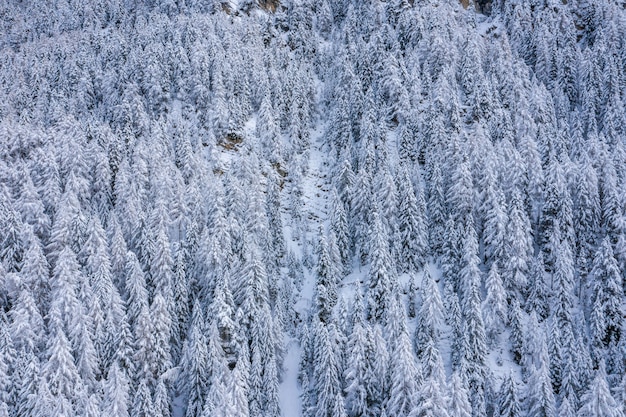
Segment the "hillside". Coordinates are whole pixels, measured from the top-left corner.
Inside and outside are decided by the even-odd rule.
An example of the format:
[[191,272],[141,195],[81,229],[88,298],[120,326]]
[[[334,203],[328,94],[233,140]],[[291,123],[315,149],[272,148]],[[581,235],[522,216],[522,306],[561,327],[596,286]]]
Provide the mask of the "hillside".
[[0,1],[0,417],[220,417],[517,417],[624,417],[626,398],[626,6],[621,0],[498,0],[474,3],[454,0],[88,0]]

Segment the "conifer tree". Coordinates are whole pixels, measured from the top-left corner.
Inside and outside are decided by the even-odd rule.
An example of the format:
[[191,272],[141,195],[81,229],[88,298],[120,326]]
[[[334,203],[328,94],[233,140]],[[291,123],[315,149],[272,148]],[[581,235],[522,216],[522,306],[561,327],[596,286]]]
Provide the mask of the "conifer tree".
[[416,330],[416,339],[415,348],[420,358],[426,346],[430,343],[436,344],[439,340],[441,327],[443,319],[443,305],[437,284],[432,277],[428,270],[425,270],[422,282],[422,288],[421,295],[422,300],[419,311],[418,318],[418,322]]
[[501,334],[505,327],[507,314],[506,307],[506,299],[505,292],[498,269],[497,264],[493,263],[486,279],[486,283],[487,295],[483,303],[483,314],[487,339],[492,346],[497,345],[499,335]]
[[142,379],[140,382],[135,394],[132,404],[130,415],[132,417],[146,417],[154,415],[154,408],[151,394],[145,379]]
[[438,158],[432,158],[434,159],[428,183],[428,195],[427,199],[428,217],[428,225],[429,237],[428,241],[433,251],[436,255],[441,256],[443,252],[443,240],[447,215],[445,211],[446,204],[444,190],[444,182],[440,166],[436,159]]
[[352,248],[351,239],[347,216],[344,204],[336,191],[333,193],[331,213],[330,226],[335,235],[338,249],[343,267],[342,273],[348,272],[352,253]]
[[610,417],[623,417],[622,411],[610,392],[606,379],[606,373],[604,363],[601,361],[595,377],[588,390],[581,398],[581,407],[578,412],[578,416],[585,417],[605,416]]
[[530,374],[527,386],[526,400],[528,413],[529,416],[545,417],[555,415],[555,402],[553,390],[550,378],[550,367],[548,353],[544,335],[541,334],[537,337],[540,339],[536,354],[537,361],[530,366]]
[[468,380],[470,395],[470,400],[472,404],[473,415],[479,415],[485,406],[484,399],[485,380],[487,376],[487,370],[485,361],[487,353],[486,338],[480,307],[481,302],[479,288],[481,280],[480,276],[477,239],[471,220],[467,227],[463,248],[464,253],[462,262],[463,266],[460,273],[463,286],[463,308],[464,322],[462,367]]
[[[337,356],[330,338],[328,326],[332,328],[333,324],[326,324],[320,321],[316,326],[316,342],[314,368],[316,394],[316,406],[315,417],[328,417],[342,414],[333,414],[338,407],[343,410],[343,399],[340,394],[339,388],[340,384],[339,374],[340,370],[337,361]],[[339,401],[340,405],[335,404]]]
[[11,394],[14,392],[16,387],[11,374],[16,372],[13,370],[16,353],[11,339],[5,314],[3,312],[0,318],[0,340],[3,344],[0,350],[0,393],[0,404],[11,404],[13,399]]
[[565,396],[562,400],[560,406],[559,405],[558,417],[574,417],[576,414],[575,410],[572,405],[569,396]]
[[370,235],[370,248],[369,252],[371,262],[369,274],[368,315],[373,322],[384,323],[392,289],[392,282],[395,278],[395,268],[389,251],[388,240],[386,236],[381,222],[378,213],[374,210]]
[[186,401],[185,408],[185,415],[189,417],[199,415],[203,409],[205,392],[208,386],[208,355],[206,341],[204,334],[204,318],[200,304],[196,298],[193,306],[189,334],[184,343],[180,364],[181,370],[180,376],[178,382],[179,389],[182,393]]
[[592,330],[593,346],[597,349],[610,344],[618,345],[621,338],[623,314],[619,301],[624,296],[623,288],[620,284],[621,279],[618,267],[608,236],[602,242],[594,258],[592,271],[590,275],[593,285],[594,297],[590,325]]
[[[508,222],[506,208],[504,201],[504,193],[498,188],[493,174],[491,174],[491,180],[487,180],[484,193],[484,199],[480,208],[480,212],[484,221],[482,234],[484,242],[485,263],[490,267],[494,262],[502,262],[505,258],[505,249],[506,229]],[[486,168],[488,177],[492,169]]]
[[50,394],[54,399],[61,406],[67,402],[69,403],[77,400],[77,387],[81,380],[75,365],[68,339],[59,324],[54,324],[51,330],[52,336],[48,341],[46,348],[47,361],[42,365],[42,377],[46,381]]
[[114,363],[110,370],[106,380],[104,382],[104,395],[101,407],[103,414],[124,417],[129,417],[128,406],[129,387],[127,378],[117,364],[118,363]]
[[364,309],[362,296],[360,290],[357,288],[353,305],[352,314],[352,331],[349,337],[347,349],[349,353],[347,360],[346,368],[344,373],[346,398],[346,410],[350,416],[362,415],[367,412],[367,393],[365,387],[365,381],[367,369],[367,343],[368,325],[363,316]]
[[329,324],[333,309],[337,302],[337,283],[336,270],[333,264],[326,239],[322,230],[320,232],[320,239],[318,253],[317,277],[316,290],[316,305],[320,320]]
[[519,397],[517,385],[512,372],[509,372],[505,378],[500,389],[496,406],[496,413],[493,413],[501,417],[514,417],[521,416],[522,412],[520,408]]
[[157,378],[171,367],[171,350],[170,346],[171,330],[171,322],[170,315],[167,311],[166,301],[161,294],[157,294],[154,299],[150,307],[150,314],[152,323],[150,327],[151,334],[150,334],[152,350],[149,353],[148,359],[153,376]]
[[23,349],[27,351],[38,352],[44,339],[44,322],[36,302],[28,288],[24,285],[9,312],[9,317],[11,318],[10,331],[12,342],[17,350]]
[[529,284],[530,292],[526,304],[527,311],[535,311],[538,316],[544,321],[548,316],[550,311],[549,300],[549,290],[546,283],[544,262],[543,261],[543,255],[541,252],[532,260],[529,275]]
[[505,245],[505,260],[502,266],[504,284],[507,291],[507,299],[512,298],[514,292],[520,292],[524,293],[526,287],[529,270],[530,258],[532,254],[532,230],[529,218],[524,208],[524,202],[521,194],[518,190],[514,190],[509,206],[508,221],[506,230]]
[[398,263],[399,268],[404,272],[414,272],[424,265],[428,249],[428,242],[426,216],[426,206],[421,186],[421,183],[414,194],[406,167],[401,169],[398,188],[399,200],[398,214],[400,241],[397,251]]
[[368,329],[366,340],[366,374],[364,384],[367,395],[367,406],[370,413],[378,413],[382,412],[384,406],[384,402],[388,394],[388,370],[389,356],[386,342],[383,337],[381,328],[379,324],[375,324]]
[[460,374],[456,371],[451,375],[449,401],[449,416],[469,417],[472,415],[472,411],[468,396],[468,392],[467,387]]
[[523,326],[521,309],[518,300],[514,298],[509,309],[509,321],[511,328],[511,351],[512,351],[514,360],[520,365],[522,361],[524,342],[524,334],[525,334]]

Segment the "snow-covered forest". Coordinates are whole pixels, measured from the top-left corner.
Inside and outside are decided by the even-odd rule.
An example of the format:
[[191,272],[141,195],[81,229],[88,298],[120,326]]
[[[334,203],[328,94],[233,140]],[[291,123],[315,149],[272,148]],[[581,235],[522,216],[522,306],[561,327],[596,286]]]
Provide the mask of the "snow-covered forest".
[[626,397],[626,5],[622,0],[392,0],[0,0],[0,417],[624,417]]

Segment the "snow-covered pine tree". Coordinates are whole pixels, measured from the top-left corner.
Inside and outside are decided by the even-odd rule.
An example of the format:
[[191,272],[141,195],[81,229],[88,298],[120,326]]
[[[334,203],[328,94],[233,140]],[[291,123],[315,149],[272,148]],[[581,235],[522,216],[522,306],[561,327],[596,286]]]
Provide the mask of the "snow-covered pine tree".
[[410,180],[407,168],[403,167],[400,171],[398,185],[399,204],[398,209],[398,228],[400,239],[397,250],[397,263],[402,272],[415,272],[424,265],[428,251],[428,243],[426,215],[426,206],[422,190],[421,183],[415,193]]
[[616,417],[622,417],[623,413],[619,406],[613,397],[606,381],[606,375],[605,366],[601,360],[595,377],[588,390],[581,398],[581,407],[578,412],[578,416],[585,417],[599,416]]

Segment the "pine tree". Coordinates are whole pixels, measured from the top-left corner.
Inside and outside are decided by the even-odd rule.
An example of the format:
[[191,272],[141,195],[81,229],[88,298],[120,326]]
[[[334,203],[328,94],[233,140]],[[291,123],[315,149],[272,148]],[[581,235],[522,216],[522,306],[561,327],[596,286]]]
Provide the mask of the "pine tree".
[[461,366],[462,359],[464,354],[463,348],[464,338],[464,325],[462,313],[457,294],[453,291],[449,291],[449,300],[447,303],[447,313],[446,320],[451,329],[451,337],[452,341],[451,346],[451,360],[453,369],[458,370]]
[[24,237],[24,241],[28,242],[20,272],[22,280],[27,287],[29,288],[34,299],[41,308],[47,306],[47,292],[49,289],[49,281],[50,267],[44,253],[41,241],[34,235],[31,228],[25,226]]
[[505,240],[505,260],[503,265],[504,281],[505,288],[507,289],[507,298],[512,298],[514,292],[524,292],[527,284],[527,277],[532,249],[532,230],[529,218],[524,208],[524,203],[522,195],[516,189],[513,193],[509,206],[508,221]]
[[367,341],[368,325],[365,321],[363,315],[364,306],[360,289],[357,288],[352,311],[352,331],[349,337],[348,344],[348,352],[346,368],[344,373],[346,398],[346,408],[349,415],[351,416],[364,415],[367,411],[367,393],[365,387],[365,381],[367,369],[367,350]]
[[483,233],[485,261],[486,265],[490,267],[494,262],[503,262],[505,259],[505,249],[506,229],[508,222],[505,204],[504,203],[504,194],[496,185],[496,181],[493,173],[489,174],[494,168],[486,168],[488,179],[485,187],[483,201],[479,211],[482,215],[484,223]]
[[451,376],[449,400],[449,415],[457,417],[469,417],[472,415],[472,411],[468,396],[468,390],[466,385],[459,373],[455,371]]
[[383,337],[381,328],[378,323],[369,328],[366,338],[366,373],[364,386],[367,394],[367,406],[370,413],[377,414],[381,412],[384,406],[384,401],[387,397],[388,393],[388,370],[389,356],[386,342]]
[[356,252],[362,264],[363,264],[368,255],[369,244],[368,243],[369,231],[367,226],[371,221],[371,207],[372,203],[371,188],[372,180],[370,174],[364,169],[360,169],[357,174],[355,180],[354,185],[350,190],[352,194],[350,202],[352,226],[351,226]]
[[69,342],[62,328],[57,323],[51,330],[51,337],[48,341],[46,349],[47,362],[42,365],[42,376],[46,381],[53,399],[61,405],[65,402],[72,402],[76,400],[77,396],[77,387],[82,383],[76,367],[74,363]]
[[390,301],[390,294],[395,272],[395,267],[391,258],[388,245],[388,240],[379,217],[378,213],[374,210],[372,224],[370,232],[370,258],[371,262],[369,274],[368,315],[373,322],[384,323],[387,308]]
[[11,318],[10,331],[12,341],[17,350],[23,349],[27,351],[38,352],[44,339],[44,322],[36,302],[29,289],[24,286],[19,292],[18,296],[9,312],[9,317]]
[[577,240],[576,250],[577,268],[582,277],[586,277],[591,268],[591,263],[593,256],[596,238],[600,224],[600,206],[597,174],[593,166],[587,153],[585,152],[583,160],[578,167],[576,185],[574,193],[574,224]]
[[529,416],[536,417],[546,417],[555,415],[555,402],[554,395],[550,378],[550,367],[548,354],[544,334],[537,335],[541,341],[537,348],[539,352],[535,352],[537,357],[537,362],[530,366],[530,374],[527,386],[526,400]]
[[420,184],[416,192],[414,194],[406,167],[402,167],[400,175],[398,188],[399,199],[398,214],[400,241],[397,253],[398,259],[398,265],[403,272],[414,272],[424,265],[428,249],[428,242],[426,216],[426,206]]
[[150,307],[151,324],[150,329],[150,334],[152,350],[149,353],[148,359],[153,377],[157,378],[171,367],[171,349],[170,345],[171,331],[171,322],[170,315],[167,310],[166,302],[164,298],[161,294],[157,294],[154,299]]
[[125,417],[129,417],[128,408],[128,397],[129,391],[128,380],[117,364],[116,362],[109,371],[108,377],[104,382],[104,396],[101,407],[103,413],[107,415]]
[[446,206],[442,173],[440,166],[437,162],[436,158],[432,158],[434,159],[428,183],[428,195],[427,199],[429,242],[434,253],[440,257],[443,253],[443,240],[447,215],[445,209]]
[[440,335],[439,334],[443,319],[443,305],[437,284],[432,277],[428,270],[425,270],[422,282],[422,292],[421,290],[422,301],[418,315],[418,322],[416,330],[416,342],[415,347],[419,357],[421,357],[427,343],[438,343]]
[[545,272],[545,268],[543,260],[543,254],[540,252],[532,261],[529,276],[529,284],[530,292],[526,304],[527,311],[535,311],[538,316],[543,320],[547,318],[550,312],[549,299],[549,290],[546,283]]
[[604,363],[601,361],[596,375],[587,392],[582,396],[581,401],[582,406],[577,414],[582,417],[594,417],[598,416],[615,417],[623,417],[622,411],[610,392],[606,379],[606,373]]
[[389,371],[390,379],[389,399],[385,409],[388,415],[401,416],[408,416],[411,411],[415,408],[419,385],[421,378],[420,368],[416,363],[411,347],[408,331],[406,327],[406,316],[399,300],[396,300],[391,307],[393,314],[390,314],[388,325],[389,326],[393,320],[395,326],[399,326],[398,331],[393,334],[389,333],[388,339],[392,341],[390,370]]
[[480,308],[480,275],[478,253],[478,243],[471,220],[467,226],[466,236],[463,247],[463,266],[460,273],[463,286],[463,314],[465,319],[464,326],[462,367],[468,380],[473,416],[480,415],[485,406],[484,391],[487,374],[486,359],[487,351],[485,331]]
[[38,195],[30,175],[26,173],[21,192],[20,197],[17,202],[23,222],[32,226],[34,231],[39,238],[47,237],[51,223],[49,215],[45,213],[45,208]]
[[132,404],[130,415],[132,417],[148,417],[154,415],[154,410],[152,398],[149,388],[145,379],[142,379],[140,382],[135,394]]
[[470,168],[469,160],[465,158],[457,164],[450,180],[450,186],[446,196],[446,200],[450,208],[450,212],[456,221],[462,224],[466,224],[473,212],[474,206],[474,194],[472,174]]
[[15,390],[12,374],[16,357],[16,353],[11,339],[5,314],[3,312],[0,316],[0,342],[2,342],[2,348],[0,348],[0,404],[12,404],[12,394]]
[[[227,415],[228,413],[226,402],[227,399],[225,391],[227,368],[224,353],[221,346],[219,330],[215,321],[209,324],[207,338],[207,356],[208,368],[210,372],[208,384],[209,388],[207,392],[204,407],[202,412],[202,416],[219,415]],[[260,397],[263,393],[255,393]]]
[[569,396],[565,396],[561,402],[560,407],[559,405],[558,417],[574,417],[576,414],[575,410],[572,405]]
[[376,183],[374,185],[376,192],[376,196],[378,211],[385,235],[389,238],[389,243],[390,253],[395,254],[397,251],[395,240],[391,238],[397,236],[399,232],[398,213],[399,204],[398,203],[398,191],[389,167],[387,161],[383,161],[383,166],[379,168],[378,172],[375,178]]
[[521,364],[523,355],[524,337],[525,332],[523,327],[522,314],[518,300],[513,298],[509,311],[509,321],[511,329],[511,351],[512,351],[514,360],[519,364]]
[[522,415],[520,407],[518,390],[516,381],[511,370],[505,378],[499,392],[498,401],[496,407],[496,415],[500,417],[517,417]]
[[178,388],[183,394],[186,401],[185,408],[185,415],[189,417],[199,415],[203,409],[205,392],[208,386],[208,355],[205,336],[203,331],[204,327],[204,319],[200,305],[196,298],[193,306],[189,334],[188,338],[185,340],[182,352],[180,367],[181,371],[178,381]]
[[426,348],[426,362],[424,379],[420,386],[418,396],[417,407],[412,410],[409,416],[432,416],[445,417],[449,416],[447,409],[447,400],[445,390],[445,375],[443,367],[443,361],[439,353],[432,340]]
[[3,262],[7,271],[12,272],[17,271],[22,259],[23,253],[22,243],[20,237],[23,224],[20,216],[16,209],[10,190],[3,184],[0,188],[0,212],[2,216],[2,221],[1,226],[4,231],[2,239],[2,243],[0,253],[0,258]]
[[593,345],[596,349],[611,344],[617,346],[621,338],[622,323],[622,313],[619,300],[623,299],[623,288],[620,284],[621,279],[618,265],[614,257],[609,237],[606,237],[602,242],[594,258],[592,270],[590,274],[594,288],[593,311],[591,317],[591,325],[593,341]]
[[325,237],[323,231],[320,231],[320,239],[318,253],[317,278],[316,289],[316,305],[320,320],[329,324],[333,309],[337,302],[337,284],[336,269],[331,258],[327,242]]
[[493,263],[487,276],[486,283],[487,295],[483,303],[483,314],[487,339],[492,346],[497,345],[499,335],[503,332],[506,322],[506,299],[505,292],[498,269],[497,264]]
[[338,249],[343,267],[343,273],[348,272],[352,254],[352,248],[351,239],[345,207],[343,202],[336,191],[333,193],[330,226],[335,235]]
[[[337,361],[337,356],[332,344],[329,333],[333,330],[329,331],[328,327],[332,328],[333,324],[326,324],[320,321],[316,326],[316,343],[314,364],[315,386],[317,394],[315,417],[327,417],[336,415],[334,412],[337,406],[336,401],[343,402],[339,389],[340,385],[339,372],[339,367]],[[340,407],[343,408],[343,403]]]

